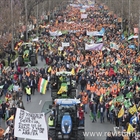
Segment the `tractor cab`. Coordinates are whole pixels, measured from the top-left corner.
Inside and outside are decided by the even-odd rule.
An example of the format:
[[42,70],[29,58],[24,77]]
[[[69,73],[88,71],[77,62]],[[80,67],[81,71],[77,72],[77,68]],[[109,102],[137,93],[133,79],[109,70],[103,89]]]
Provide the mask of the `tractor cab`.
[[19,51],[18,61],[20,66],[21,66],[25,63],[31,63],[32,67],[33,65],[34,67],[37,62],[37,55],[34,48],[33,43],[22,43],[22,44]]
[[[50,111],[47,110],[49,109],[44,107],[45,110],[43,111],[42,109],[42,112],[45,112],[46,109],[47,113],[51,112],[50,113],[48,120],[49,129],[48,133],[48,137],[53,139],[54,140],[64,139],[67,140],[67,139],[72,140],[83,140],[85,139],[83,134],[84,130],[84,124],[81,128],[79,125],[78,116],[79,118],[77,111],[78,113],[78,108],[80,104],[80,101],[77,99],[56,99],[55,101],[55,105],[47,106],[45,107],[49,107]],[[49,122],[50,118],[54,118],[50,120],[53,121],[53,122],[51,126]]]
[[76,81],[73,80],[73,76],[72,76],[71,72],[67,72],[66,71],[62,72],[57,72],[55,76],[51,79],[51,91],[52,99],[55,100],[57,98],[68,98],[66,97],[74,98],[76,95]]

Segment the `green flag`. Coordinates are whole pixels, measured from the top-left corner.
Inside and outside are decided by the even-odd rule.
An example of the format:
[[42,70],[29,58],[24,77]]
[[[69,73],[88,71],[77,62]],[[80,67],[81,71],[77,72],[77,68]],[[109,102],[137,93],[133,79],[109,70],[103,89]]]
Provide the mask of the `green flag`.
[[121,95],[117,97],[116,98],[117,102],[123,102],[124,101],[124,97],[125,96]]
[[133,39],[134,35],[133,34],[128,37],[128,41],[132,39]]
[[110,94],[110,91],[107,91],[105,94],[105,96]]
[[133,94],[134,93],[130,92],[126,94],[126,98],[130,98],[128,99],[133,98]]
[[130,101],[129,100],[125,100],[124,103],[125,108],[127,109],[132,105]]
[[90,111],[90,115],[89,115],[91,120],[94,120],[94,116],[92,112],[93,111]]
[[98,38],[97,43],[99,43],[103,42],[103,39],[102,38]]
[[2,85],[1,87],[0,85],[0,89],[2,89],[4,85]]
[[80,73],[85,71],[85,69],[82,69],[78,72]]
[[116,73],[118,71],[117,66],[114,66],[114,72]]
[[111,111],[115,108],[114,104],[112,104],[109,110]]
[[31,68],[31,65],[29,64],[26,66],[29,68]]
[[12,91],[13,90],[13,86],[15,85],[11,84],[8,88],[8,91]]
[[100,118],[100,111],[98,110],[97,114],[97,118]]
[[0,104],[2,104],[2,100],[0,98]]
[[120,85],[122,88],[125,84],[125,79],[123,82],[122,80]]
[[115,103],[117,100],[117,98],[114,98],[112,101],[112,103]]
[[68,34],[68,31],[66,30],[60,32],[63,34]]

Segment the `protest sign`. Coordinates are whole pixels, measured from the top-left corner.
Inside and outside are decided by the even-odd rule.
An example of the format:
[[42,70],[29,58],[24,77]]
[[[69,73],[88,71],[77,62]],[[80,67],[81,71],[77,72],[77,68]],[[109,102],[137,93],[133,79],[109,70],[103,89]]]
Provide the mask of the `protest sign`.
[[14,135],[15,137],[31,139],[48,140],[48,131],[45,119],[45,114],[43,113],[30,113],[26,111],[19,108],[17,108],[17,110],[15,120],[15,124]]
[[112,48],[118,50],[119,48],[119,46],[114,42],[110,42],[110,48]]
[[80,9],[81,14],[82,13],[85,13],[87,11],[84,9]]
[[86,14],[81,14],[81,19],[83,19],[87,18],[88,15]]
[[93,44],[95,43],[88,45],[89,44],[85,44],[85,50],[91,50],[89,51],[98,50],[102,50],[103,46],[103,43],[97,44]]
[[69,41],[68,43],[66,42],[62,42],[62,47],[66,47],[70,46],[70,45]]

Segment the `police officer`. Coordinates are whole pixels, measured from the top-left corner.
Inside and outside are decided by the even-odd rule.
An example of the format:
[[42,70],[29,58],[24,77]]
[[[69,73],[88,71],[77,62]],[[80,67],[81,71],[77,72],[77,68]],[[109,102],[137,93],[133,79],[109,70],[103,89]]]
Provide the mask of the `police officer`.
[[29,85],[26,87],[27,102],[31,102],[31,89]]

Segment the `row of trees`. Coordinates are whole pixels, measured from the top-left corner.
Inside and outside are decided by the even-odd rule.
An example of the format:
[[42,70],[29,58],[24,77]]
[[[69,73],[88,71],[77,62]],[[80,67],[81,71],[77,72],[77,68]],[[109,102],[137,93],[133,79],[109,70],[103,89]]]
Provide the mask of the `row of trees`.
[[12,28],[15,36],[18,33],[21,26],[27,24],[24,22],[26,22],[25,18],[26,14],[26,9],[27,7],[27,21],[31,21],[31,17],[37,17],[37,5],[38,7],[38,17],[40,20],[40,16],[44,14],[44,15],[48,15],[48,14],[53,12],[53,10],[57,7],[61,6],[62,2],[66,0],[26,0],[27,4],[27,5],[25,8],[25,0],[0,0],[0,43],[3,44],[6,40],[10,40],[12,31]]
[[130,27],[133,28],[134,26],[138,26],[139,22],[139,14],[140,4],[140,0],[97,0],[97,2],[100,1],[98,2],[104,3],[108,6],[110,10],[115,11],[113,12],[124,19],[122,20],[128,20],[126,21],[130,22]]

